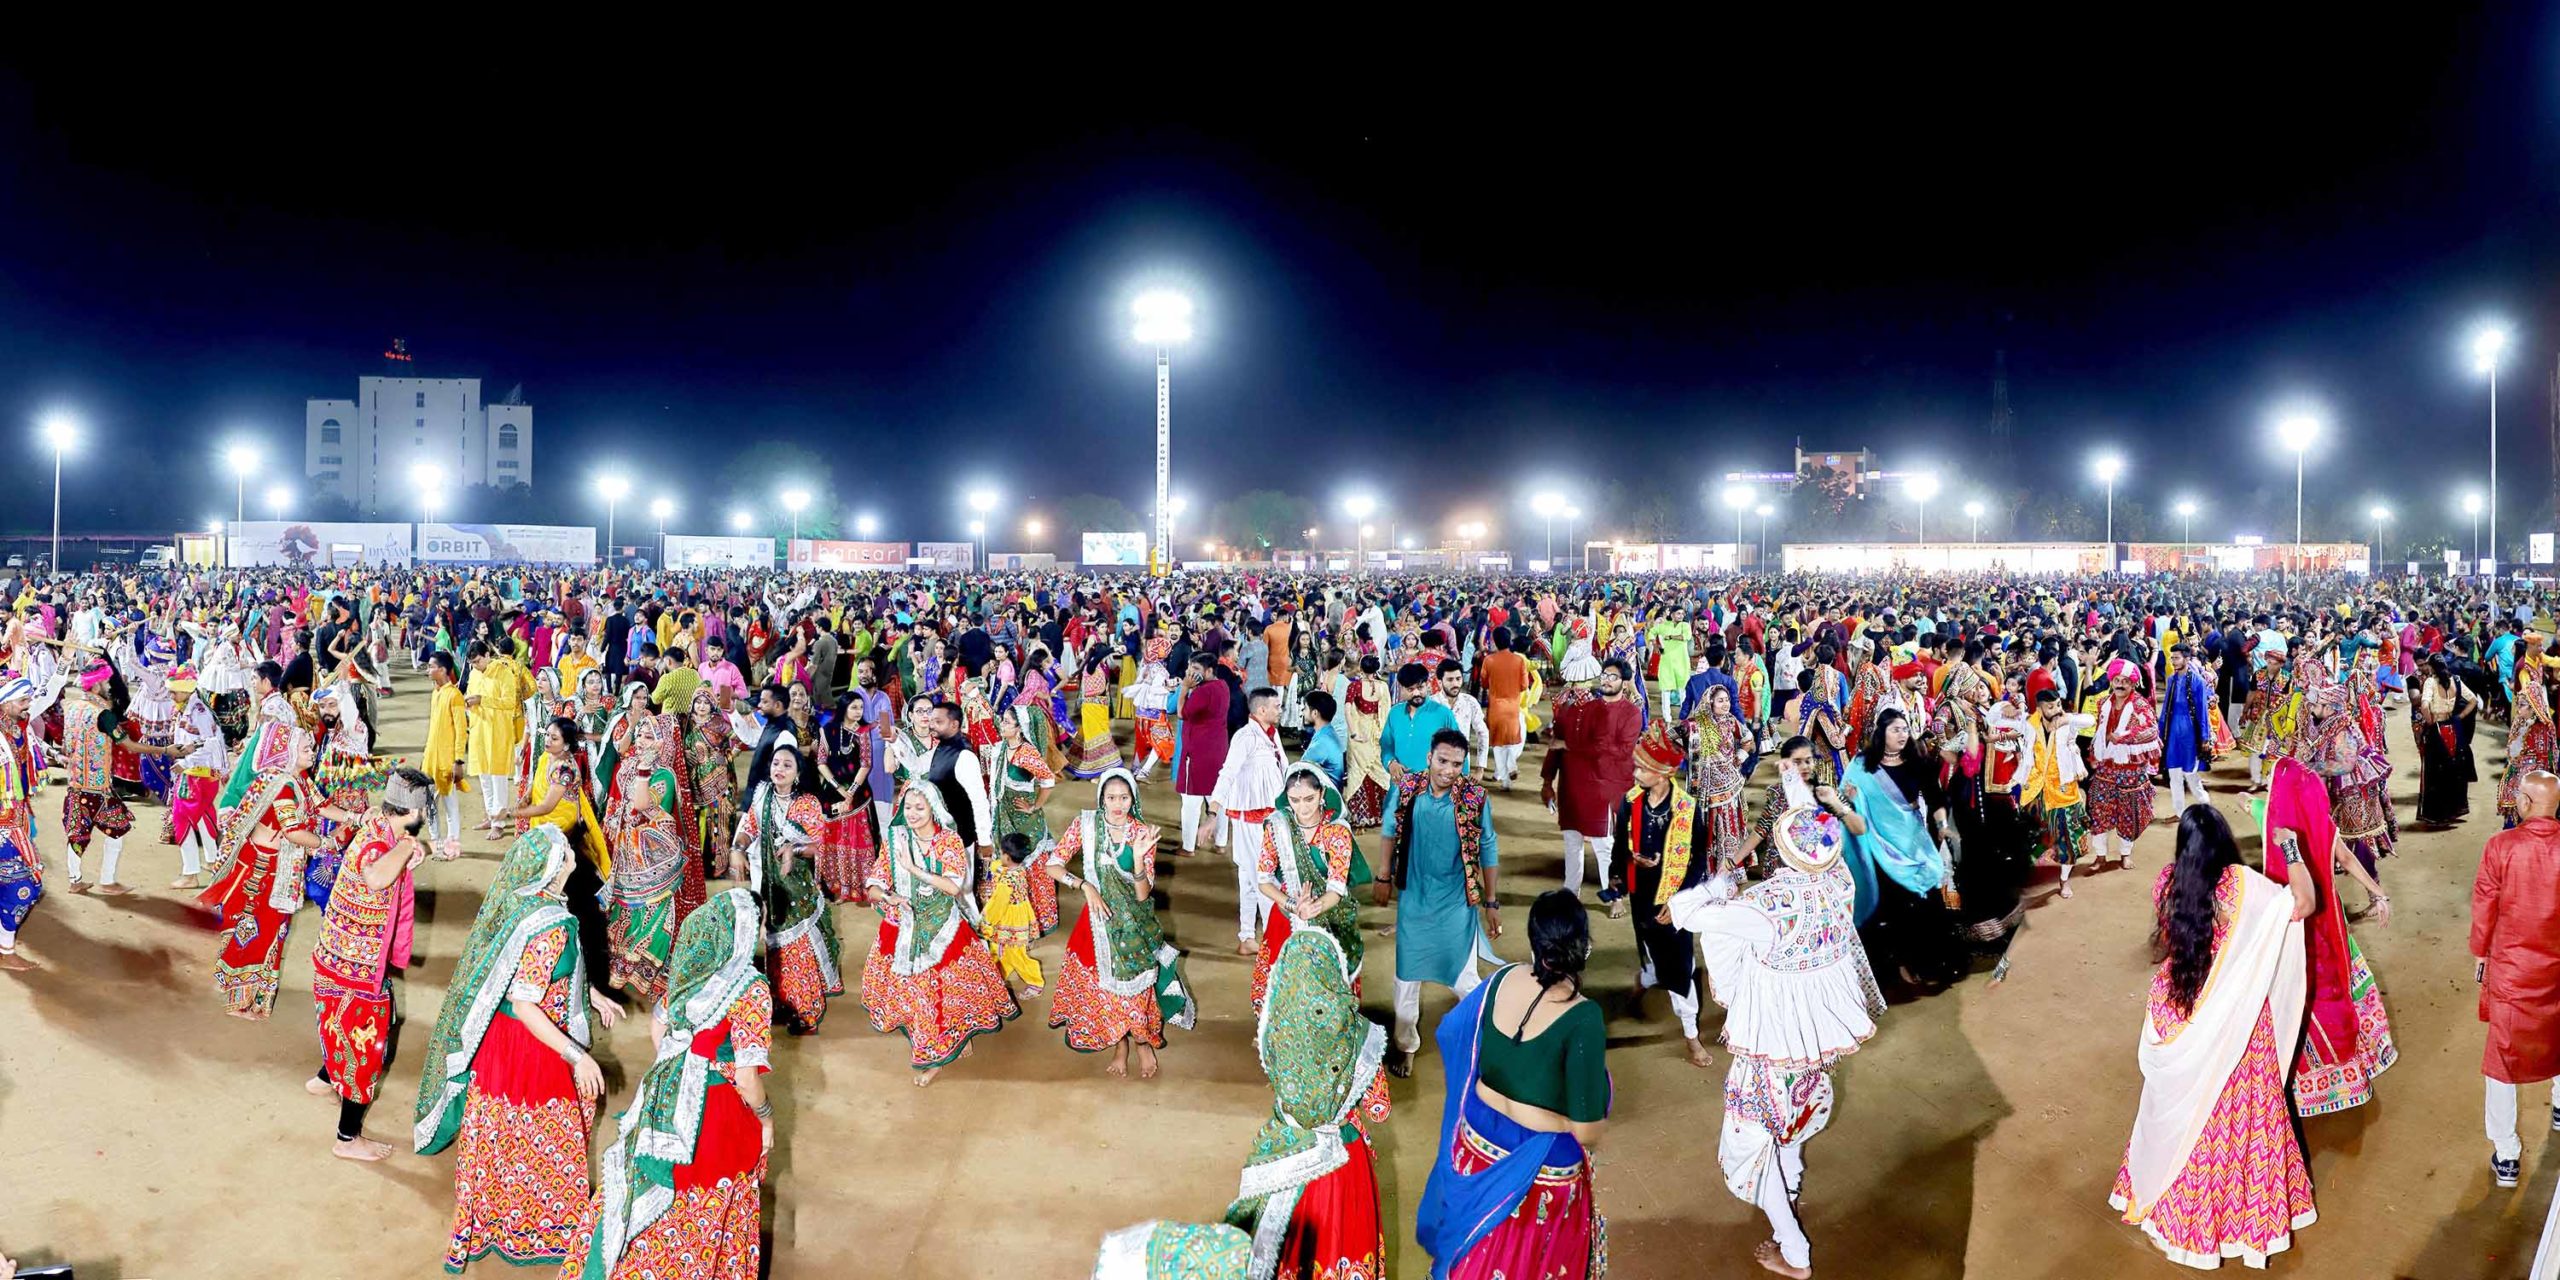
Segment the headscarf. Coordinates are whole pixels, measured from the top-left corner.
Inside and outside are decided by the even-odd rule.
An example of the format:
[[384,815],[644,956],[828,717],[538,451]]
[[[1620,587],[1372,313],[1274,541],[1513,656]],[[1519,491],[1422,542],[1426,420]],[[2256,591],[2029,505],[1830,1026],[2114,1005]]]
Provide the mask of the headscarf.
[[[1302,774],[1318,784],[1322,801],[1321,824],[1343,824],[1346,807],[1341,790],[1321,768],[1300,761],[1285,769],[1280,789],[1272,801],[1273,811],[1263,824],[1278,852],[1279,877],[1284,890],[1308,889],[1310,898],[1316,898],[1335,886],[1321,879],[1310,885],[1301,883],[1302,861],[1314,863],[1322,876],[1326,863],[1323,853],[1310,845],[1316,832],[1300,829],[1288,796],[1293,784]],[[1347,967],[1356,978],[1364,966],[1364,947],[1357,929],[1357,906],[1349,890],[1364,879],[1365,863],[1354,840],[1347,880],[1339,887],[1340,900],[1313,923],[1320,923],[1341,945]]]
[[588,1044],[585,959],[578,951],[576,926],[562,898],[549,891],[576,856],[563,833],[546,823],[531,828],[516,840],[489,886],[450,983],[429,1044],[418,1099],[413,1144],[418,1154],[435,1154],[449,1145],[461,1126],[464,1098],[473,1075],[473,1060],[512,981],[526,945],[547,929],[567,930],[573,995],[564,1032],[581,1047]]
[[1251,1275],[1273,1275],[1298,1199],[1308,1185],[1348,1163],[1345,1127],[1379,1075],[1386,1043],[1385,1029],[1362,1015],[1351,972],[1337,940],[1324,930],[1302,929],[1292,932],[1271,967],[1268,995],[1257,1018],[1256,1053],[1275,1094],[1271,1113],[1257,1133],[1255,1147],[1240,1178],[1239,1198],[1227,1208],[1226,1222],[1252,1232]]
[[[640,1080],[633,1106],[622,1115],[618,1136],[601,1158],[597,1183],[600,1211],[581,1277],[606,1280],[627,1245],[673,1207],[675,1168],[693,1162],[700,1136],[713,1059],[694,1048],[697,1033],[718,1024],[743,994],[765,979],[756,966],[759,914],[752,894],[740,886],[721,891],[688,916],[675,941],[665,1001],[666,1033],[656,1043],[654,1061]],[[755,1064],[739,1061],[733,1071],[751,1070]]]
[[[952,829],[952,817],[938,788],[919,780],[908,784],[894,803],[888,843],[888,866],[893,894],[907,903],[891,965],[900,976],[927,972],[943,956],[964,920],[983,933],[985,929],[975,894],[966,891],[975,879],[974,851],[961,841],[964,865],[957,875],[965,892],[947,896],[910,871],[907,863],[923,864],[926,847],[937,834]],[[918,834],[906,818],[906,799],[914,793],[926,797],[934,823],[933,832]]]

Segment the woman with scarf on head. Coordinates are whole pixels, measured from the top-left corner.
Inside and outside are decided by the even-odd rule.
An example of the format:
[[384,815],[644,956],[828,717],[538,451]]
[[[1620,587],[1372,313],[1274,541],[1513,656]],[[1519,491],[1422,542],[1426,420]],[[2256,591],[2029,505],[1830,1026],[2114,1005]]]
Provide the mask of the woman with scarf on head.
[[2517,820],[2517,783],[2528,773],[2553,769],[2555,740],[2554,716],[2544,672],[2546,638],[2537,632],[2527,632],[2523,638],[2510,697],[2511,713],[2506,770],[2499,789],[2498,812],[2505,825],[2512,826]]
[[[2368,891],[2377,927],[2389,926],[2392,903],[2361,859],[2346,857],[2351,845],[2333,819],[2329,785],[2324,785],[2319,762],[2338,748],[2317,747],[2304,759],[2280,759],[2271,777],[2262,841],[2265,878],[2290,890],[2304,931],[2308,1015],[2290,1077],[2297,1114],[2303,1118],[2349,1109],[2370,1100],[2373,1080],[2395,1063],[2397,1057],[2387,1012],[2373,970],[2348,930],[2345,909],[2337,893],[2336,868],[2342,867]],[[2342,707],[2344,688],[2332,685],[2314,697],[2329,721],[2353,721]],[[2312,731],[2315,744],[2328,737],[2325,723]]]
[[595,1192],[576,1231],[563,1275],[581,1280],[755,1280],[760,1270],[759,1196],[775,1134],[763,1076],[768,1072],[773,998],[767,979],[756,967],[760,914],[750,891],[733,886],[688,918],[675,944],[669,987],[651,1022],[655,1056],[599,1165]]
[[1048,863],[1048,874],[1062,886],[1083,890],[1086,906],[1071,935],[1055,991],[1050,1026],[1064,1030],[1068,1047],[1084,1054],[1113,1050],[1107,1073],[1125,1077],[1130,1049],[1135,1046],[1140,1080],[1155,1077],[1166,1024],[1187,1030],[1196,1026],[1196,1007],[1181,968],[1181,953],[1167,942],[1152,901],[1159,828],[1142,821],[1135,777],[1125,769],[1108,772],[1096,784],[1096,808],[1083,811],[1060,839]]
[[828,998],[842,995],[839,942],[813,856],[826,817],[820,799],[800,786],[809,765],[799,750],[787,741],[773,749],[767,781],[757,787],[739,818],[732,850],[745,864],[748,883],[764,913],[777,1014],[795,1035],[815,1034],[825,1016]]
[[456,1146],[456,1208],[444,1265],[452,1273],[493,1252],[513,1265],[564,1262],[574,1241],[578,1205],[587,1199],[589,1131],[604,1087],[603,1073],[588,1052],[591,1013],[609,1028],[619,1016],[611,1003],[592,993],[578,924],[564,900],[579,859],[560,829],[544,823],[518,838],[488,888],[439,1012],[418,1093],[413,1149],[425,1156]]
[[820,880],[835,901],[864,902],[872,863],[877,856],[871,781],[873,746],[863,720],[864,692],[857,687],[841,701],[820,732],[822,776],[835,795],[827,805],[828,816],[819,859]]
[[1340,791],[1318,767],[1301,762],[1285,771],[1281,792],[1261,830],[1258,891],[1272,903],[1250,990],[1256,1010],[1262,1009],[1273,968],[1291,934],[1313,927],[1332,937],[1357,997],[1365,950],[1358,929],[1358,907],[1351,893],[1360,866],[1352,829],[1342,820],[1345,804]]
[[861,998],[876,1031],[905,1033],[918,1088],[930,1086],[942,1069],[963,1056],[977,1036],[997,1031],[1022,1012],[993,957],[982,943],[974,891],[974,855],[951,822],[937,790],[929,784],[909,784],[898,799],[884,854],[874,865],[868,899],[884,916],[864,966]]
[[536,739],[541,750],[531,773],[531,788],[501,814],[527,828],[544,824],[560,831],[578,855],[568,885],[567,904],[578,921],[585,953],[598,962],[586,970],[596,992],[609,991],[609,971],[602,962],[610,950],[604,890],[614,872],[602,822],[593,805],[592,769],[583,739],[573,719],[555,717]]
[[635,740],[631,752],[621,760],[603,824],[615,866],[607,927],[610,984],[652,1003],[665,993],[668,966],[683,913],[679,906],[689,865],[693,867],[675,816],[681,789],[673,768],[675,729],[674,716],[633,712],[622,723]]
[[730,839],[737,821],[737,785],[733,762],[739,748],[731,722],[718,708],[716,695],[709,685],[696,689],[689,705],[689,724],[684,739],[685,764],[689,772],[693,808],[698,826],[685,830],[689,847],[698,848],[705,874],[732,875]]
[[1943,985],[1959,976],[1964,964],[1951,910],[1949,860],[1940,845],[1952,832],[1937,759],[1922,753],[1907,718],[1896,708],[1878,711],[1864,751],[1850,763],[1838,790],[1854,809],[1842,818],[1850,833],[1849,864],[1858,889],[1859,926],[1877,968],[1898,974],[1913,987]]

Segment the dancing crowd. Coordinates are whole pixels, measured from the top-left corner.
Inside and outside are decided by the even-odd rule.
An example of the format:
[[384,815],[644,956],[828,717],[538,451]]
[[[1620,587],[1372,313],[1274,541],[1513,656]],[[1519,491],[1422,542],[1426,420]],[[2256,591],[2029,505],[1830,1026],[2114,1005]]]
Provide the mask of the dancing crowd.
[[[2070,911],[2073,869],[2167,850],[2152,891],[2156,961],[2139,1043],[2145,1088],[2110,1203],[2177,1262],[2264,1261],[2316,1218],[2299,1126],[2367,1102],[2396,1056],[2381,983],[2352,931],[2391,924],[2386,872],[2401,830],[2388,740],[2409,732],[2421,766],[2413,826],[2464,822],[2480,721],[2507,723],[2500,820],[2478,907],[2494,1177],[2516,1184],[2515,1087],[2560,1072],[2560,909],[2550,592],[2491,598],[2480,584],[2344,578],[1371,578],[1245,570],[1154,579],[1054,572],[936,576],[424,568],[99,574],[0,584],[0,969],[36,970],[47,893],[121,895],[135,803],[152,805],[210,936],[214,996],[231,1017],[264,1021],[277,1007],[288,936],[309,907],[319,1048],[307,1090],[339,1101],[332,1152],[362,1162],[394,1154],[363,1130],[390,1066],[424,863],[461,859],[466,827],[503,848],[427,1039],[408,1149],[454,1155],[450,1271],[491,1255],[587,1277],[755,1276],[772,1115],[772,1030],[815,1036],[846,987],[841,931],[858,912],[878,920],[854,981],[872,1030],[903,1035],[916,1086],[931,1086],[1040,998],[1064,1043],[1122,1081],[1158,1078],[1171,1030],[1199,1022],[1159,860],[1223,853],[1235,867],[1237,955],[1251,958],[1255,1051],[1274,1098],[1223,1216],[1142,1223],[1103,1241],[1097,1276],[1381,1277],[1389,1249],[1368,1137],[1424,1054],[1423,987],[1458,997],[1433,1031],[1445,1098],[1415,1232],[1436,1276],[1599,1276],[1609,1245],[1590,1170],[1612,1107],[1605,1012],[1583,992],[1595,927],[1629,932],[1637,998],[1661,991],[1697,1069],[1727,1050],[1718,1156],[1728,1189],[1768,1218],[1758,1263],[1784,1276],[1812,1274],[1800,1210],[1806,1145],[1833,1116],[1832,1069],[1875,1035],[1889,1004],[2006,977],[2030,904]],[[1491,794],[1533,784],[1556,822],[1561,880],[1522,893],[1495,832]],[[622,1016],[647,1019],[653,1048],[600,1159],[588,1159],[607,1083],[591,1049]],[[415,762],[376,750],[382,703],[425,683],[427,734]],[[2235,835],[2205,780],[2243,767],[2256,829]],[[64,853],[58,873],[37,854],[38,792],[55,780]],[[1391,949],[1386,1018],[1362,1010],[1372,945]],[[1140,797],[1163,773],[1178,810],[1157,826]],[[1526,937],[1525,964],[1495,958],[1509,924]],[[1045,967],[1032,948],[1066,923],[1063,957]]]

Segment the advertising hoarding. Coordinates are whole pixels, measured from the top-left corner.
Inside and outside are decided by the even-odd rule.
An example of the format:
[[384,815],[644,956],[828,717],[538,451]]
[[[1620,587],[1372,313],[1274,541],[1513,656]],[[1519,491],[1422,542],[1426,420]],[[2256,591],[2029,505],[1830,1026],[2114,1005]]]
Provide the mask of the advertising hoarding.
[[710,567],[767,570],[774,566],[775,539],[770,537],[677,535],[669,534],[666,539],[666,557],[670,568]]
[[404,523],[248,521],[234,523],[229,530],[229,563],[236,567],[288,566],[320,569],[354,564],[377,565],[407,565],[412,561],[411,525]]
[[793,539],[789,545],[789,568],[794,572],[817,571],[860,572],[902,569],[907,565],[908,549],[905,543]]
[[990,571],[1045,571],[1057,568],[1057,557],[1052,553],[1004,553],[990,552],[988,556],[988,567]]
[[918,567],[936,571],[968,571],[975,562],[974,543],[964,542],[922,542],[917,544],[912,562]]
[[1144,567],[1147,562],[1147,534],[1140,532],[1085,532],[1082,536],[1080,563],[1086,567]]
[[1782,547],[1783,569],[1786,573],[1953,572],[1983,572],[2099,574],[2110,560],[2107,543],[1968,543],[1946,544],[1886,543],[1790,544]]
[[590,565],[596,562],[597,533],[592,527],[515,524],[427,522],[418,526],[417,558],[421,563],[475,565]]

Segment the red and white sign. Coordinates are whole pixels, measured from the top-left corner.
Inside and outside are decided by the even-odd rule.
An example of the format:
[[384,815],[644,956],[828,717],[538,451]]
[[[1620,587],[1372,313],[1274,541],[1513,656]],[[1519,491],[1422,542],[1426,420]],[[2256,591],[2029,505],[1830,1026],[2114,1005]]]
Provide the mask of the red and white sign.
[[825,571],[855,572],[902,569],[907,565],[908,547],[903,543],[859,542],[806,539],[792,539],[789,545],[789,569],[794,572]]

